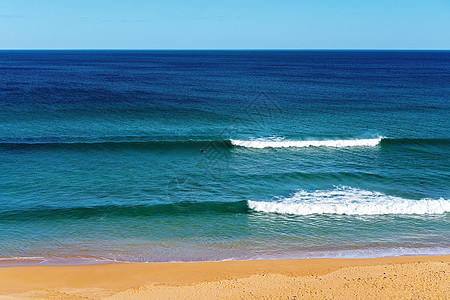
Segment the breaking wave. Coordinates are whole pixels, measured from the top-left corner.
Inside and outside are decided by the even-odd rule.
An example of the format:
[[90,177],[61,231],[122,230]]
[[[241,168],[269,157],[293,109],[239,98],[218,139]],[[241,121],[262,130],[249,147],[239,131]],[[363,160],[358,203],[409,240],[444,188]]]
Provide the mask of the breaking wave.
[[302,190],[295,193],[292,197],[276,199],[272,201],[248,201],[249,209],[260,212],[286,214],[299,215],[322,214],[357,215],[383,215],[396,214],[405,215],[442,214],[450,211],[450,200],[442,199],[427,199],[415,200],[392,196],[373,191],[369,191],[347,187],[337,187],[333,190],[321,190],[310,192]]
[[299,140],[290,140],[282,138],[262,138],[245,140],[233,139],[221,139],[201,140],[193,139],[171,140],[155,140],[145,138],[133,137],[121,137],[97,138],[90,140],[79,137],[75,137],[67,139],[55,138],[13,139],[0,139],[0,150],[35,150],[42,149],[65,150],[116,149],[143,149],[147,150],[160,149],[193,149],[197,150],[202,148],[208,151],[220,149],[230,149],[237,147],[257,149],[272,148],[288,148],[325,147],[334,148],[357,147],[373,147],[377,146],[386,147],[405,147],[417,149],[432,147],[450,147],[450,139],[434,139],[386,138],[381,136],[376,138],[358,139]]
[[250,148],[269,148],[306,147],[333,147],[337,148],[348,147],[358,147],[367,146],[371,147],[376,146],[380,143],[383,138],[381,136],[376,138],[368,139],[364,139],[324,140],[297,140],[271,139],[242,140],[231,140],[231,143],[235,146]]

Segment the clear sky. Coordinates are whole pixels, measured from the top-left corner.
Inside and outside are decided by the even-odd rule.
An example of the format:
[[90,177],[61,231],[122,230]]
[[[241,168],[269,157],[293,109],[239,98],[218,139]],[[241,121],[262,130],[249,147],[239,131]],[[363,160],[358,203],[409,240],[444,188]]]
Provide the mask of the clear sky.
[[217,0],[125,0],[0,0],[0,49],[450,49],[450,0],[358,0],[286,0],[263,0],[257,1]]

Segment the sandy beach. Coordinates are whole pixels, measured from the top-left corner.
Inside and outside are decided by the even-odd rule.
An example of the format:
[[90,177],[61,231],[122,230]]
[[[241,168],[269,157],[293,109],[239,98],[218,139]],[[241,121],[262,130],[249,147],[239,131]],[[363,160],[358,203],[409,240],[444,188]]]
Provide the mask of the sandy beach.
[[403,257],[364,259],[316,259],[236,261],[185,263],[125,263],[94,265],[66,266],[41,266],[7,267],[0,268],[0,299],[376,299],[450,299],[450,256],[432,256],[428,257]]

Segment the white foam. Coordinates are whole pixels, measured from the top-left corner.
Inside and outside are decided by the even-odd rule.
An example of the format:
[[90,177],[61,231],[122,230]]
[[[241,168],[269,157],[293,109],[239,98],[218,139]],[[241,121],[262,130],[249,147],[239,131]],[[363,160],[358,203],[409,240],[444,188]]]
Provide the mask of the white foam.
[[37,257],[31,256],[33,257],[0,257],[0,261],[19,260],[43,260],[46,258],[42,257]]
[[450,211],[450,201],[442,198],[438,199],[427,199],[415,200],[392,196],[377,192],[363,190],[347,187],[337,187],[333,190],[320,190],[312,192],[302,191],[297,192],[292,197],[276,199],[272,201],[253,201],[249,200],[248,204],[251,209],[262,212],[299,215],[322,214],[357,215],[376,215],[399,214],[442,214]]
[[276,148],[299,147],[333,147],[337,148],[348,147],[357,147],[368,146],[372,147],[378,145],[382,139],[382,136],[377,138],[367,139],[357,139],[335,140],[302,140],[304,141],[297,140],[271,139],[240,140],[230,140],[233,145],[242,147],[253,148]]

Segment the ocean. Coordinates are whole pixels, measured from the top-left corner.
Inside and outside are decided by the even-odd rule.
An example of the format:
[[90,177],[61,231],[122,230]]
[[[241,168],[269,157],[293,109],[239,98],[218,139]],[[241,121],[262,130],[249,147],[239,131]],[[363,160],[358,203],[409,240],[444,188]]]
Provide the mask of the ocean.
[[367,257],[450,254],[450,51],[83,51],[0,51],[0,265],[45,264],[83,264],[109,262],[153,262],[335,257]]

